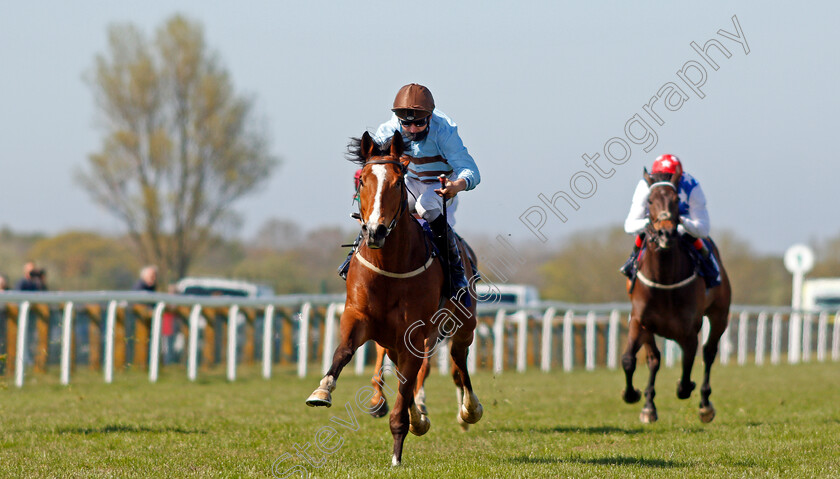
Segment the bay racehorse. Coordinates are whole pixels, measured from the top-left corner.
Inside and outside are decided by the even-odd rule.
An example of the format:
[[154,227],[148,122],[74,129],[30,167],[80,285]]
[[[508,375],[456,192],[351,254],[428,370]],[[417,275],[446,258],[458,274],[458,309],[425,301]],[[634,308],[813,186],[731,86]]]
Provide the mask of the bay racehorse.
[[655,392],[654,388],[655,378],[660,365],[660,352],[656,346],[654,334],[676,341],[683,350],[682,376],[677,387],[677,396],[681,399],[688,399],[695,386],[690,377],[698,346],[703,317],[707,317],[710,323],[710,332],[703,350],[704,370],[699,413],[702,423],[713,421],[715,410],[710,400],[710,371],[717,353],[720,338],[727,327],[731,296],[731,287],[717,248],[711,248],[720,267],[721,285],[706,290],[705,280],[696,273],[695,262],[688,253],[689,244],[681,239],[677,231],[679,220],[679,203],[678,190],[681,172],[649,175],[645,168],[644,177],[650,187],[645,249],[640,256],[637,278],[638,282],[633,289],[628,285],[632,306],[627,343],[622,362],[626,378],[626,387],[622,395],[625,402],[634,403],[640,400],[640,391],[633,387],[632,379],[636,364],[636,355],[642,344],[646,346],[650,377],[645,393],[645,404],[639,418],[644,423],[655,422],[658,418],[654,401]]
[[[460,303],[441,300],[444,272],[422,227],[409,212],[408,193],[404,180],[408,159],[402,159],[403,144],[400,132],[395,133],[389,145],[379,146],[366,131],[362,138],[351,143],[350,152],[361,167],[359,199],[363,239],[349,266],[345,308],[340,320],[340,340],[328,372],[306,402],[310,406],[331,406],[331,395],[341,372],[359,346],[371,339],[386,349],[401,380],[390,416],[390,428],[393,438],[392,466],[401,464],[404,439],[409,431],[416,435],[426,434],[431,423],[416,399],[422,400],[422,381],[428,371],[428,354],[442,337],[450,338],[454,380],[459,394],[459,418],[470,425],[482,417],[483,409],[473,390],[467,368],[467,350],[472,341],[476,324],[475,300],[468,309]],[[474,276],[474,266],[467,255],[462,253],[467,275]]]

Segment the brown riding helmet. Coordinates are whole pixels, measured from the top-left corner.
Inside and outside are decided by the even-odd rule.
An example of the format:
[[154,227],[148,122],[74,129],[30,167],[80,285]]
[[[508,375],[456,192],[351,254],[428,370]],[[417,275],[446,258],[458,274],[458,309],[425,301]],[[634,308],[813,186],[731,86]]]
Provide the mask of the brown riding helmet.
[[392,110],[399,118],[406,120],[412,120],[421,119],[431,115],[435,107],[434,100],[430,91],[424,86],[415,83],[411,83],[402,87],[397,94],[395,98]]

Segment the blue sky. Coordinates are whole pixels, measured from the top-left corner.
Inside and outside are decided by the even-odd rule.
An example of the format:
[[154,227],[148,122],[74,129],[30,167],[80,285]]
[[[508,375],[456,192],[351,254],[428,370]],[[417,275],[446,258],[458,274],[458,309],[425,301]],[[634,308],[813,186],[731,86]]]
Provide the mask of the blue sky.
[[[538,229],[549,244],[561,242],[570,232],[622,223],[641,172],[660,153],[676,153],[704,187],[714,232],[729,229],[761,251],[779,253],[793,243],[824,239],[840,233],[836,205],[838,165],[834,157],[840,82],[838,8],[837,3],[779,4],[768,2],[693,4],[606,2],[436,2],[340,2],[112,2],[83,0],[75,2],[0,2],[0,164],[3,174],[0,223],[18,231],[60,232],[75,228],[120,234],[123,225],[89,200],[72,176],[101,143],[91,91],[83,80],[97,54],[105,51],[107,25],[130,21],[149,33],[176,12],[204,24],[206,40],[229,69],[238,92],[252,97],[271,135],[271,151],[284,161],[264,189],[234,205],[243,216],[242,235],[252,235],[267,218],[290,219],[309,229],[326,225],[354,227],[349,218],[353,165],[342,159],[347,139],[386,121],[395,92],[405,83],[418,82],[431,88],[439,108],[453,118],[482,173],[482,184],[462,196],[457,224],[460,233],[502,234],[524,240],[536,237],[519,218],[535,206],[544,209],[546,223]],[[625,124],[637,113],[656,133],[656,144],[649,151],[631,142],[631,156],[618,165],[604,158],[604,144],[616,136],[626,139]],[[587,187],[579,172],[590,173],[598,186],[560,221],[539,199],[563,191],[570,193],[573,177],[580,192]],[[680,86],[689,97],[675,112],[653,105],[664,124],[660,125],[642,108],[669,82]],[[706,67],[702,100],[676,73],[692,60]],[[715,37],[732,56],[711,52],[720,69],[714,71],[689,45],[693,41],[702,46]],[[731,16],[736,15],[750,51],[717,31],[736,32]],[[605,177],[587,167],[582,156],[597,154]]]

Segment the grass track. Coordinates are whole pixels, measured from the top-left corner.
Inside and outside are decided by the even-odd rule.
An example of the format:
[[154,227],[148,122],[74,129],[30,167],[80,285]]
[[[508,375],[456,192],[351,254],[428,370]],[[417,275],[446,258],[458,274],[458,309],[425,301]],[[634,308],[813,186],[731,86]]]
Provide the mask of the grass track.
[[[455,397],[450,378],[434,371],[426,385],[432,428],[424,438],[408,436],[401,469],[389,467],[392,442],[386,419],[372,419],[353,406],[355,392],[369,383],[351,372],[341,378],[330,409],[306,407],[303,401],[319,382],[315,375],[300,381],[291,370],[278,370],[271,381],[259,379],[257,368],[242,368],[239,381],[227,384],[221,370],[189,384],[180,368],[165,371],[159,383],[152,386],[140,372],[118,374],[113,385],[102,384],[100,375],[79,371],[68,388],[57,385],[57,372],[31,378],[21,391],[6,384],[0,395],[0,477],[272,477],[271,464],[284,453],[295,454],[294,444],[311,443],[312,458],[323,463],[316,468],[293,456],[277,466],[278,473],[299,465],[316,477],[840,477],[840,363],[811,364],[756,367],[714,366],[712,399],[719,414],[712,424],[702,426],[697,416],[698,390],[685,402],[675,397],[678,368],[662,369],[657,380],[659,423],[644,426],[637,421],[642,404],[626,405],[619,398],[624,376],[620,371],[563,372],[490,375],[487,371],[474,375],[475,389],[485,408],[484,417],[469,433],[461,433],[455,422]],[[326,444],[338,449],[329,456],[318,451],[314,444],[318,429],[332,425],[340,433]],[[354,432],[329,421],[331,417],[349,418],[343,406],[350,402],[359,426]],[[644,367],[636,375],[637,386],[643,385],[648,373]]]

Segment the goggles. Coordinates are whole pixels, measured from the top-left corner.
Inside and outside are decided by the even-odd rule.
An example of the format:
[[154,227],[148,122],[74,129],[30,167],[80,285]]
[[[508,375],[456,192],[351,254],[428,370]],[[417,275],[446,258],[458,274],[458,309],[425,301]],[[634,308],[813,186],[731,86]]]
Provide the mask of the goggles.
[[429,116],[419,119],[415,120],[411,120],[399,119],[400,125],[404,127],[412,126],[416,126],[421,127],[427,125],[429,120]]

